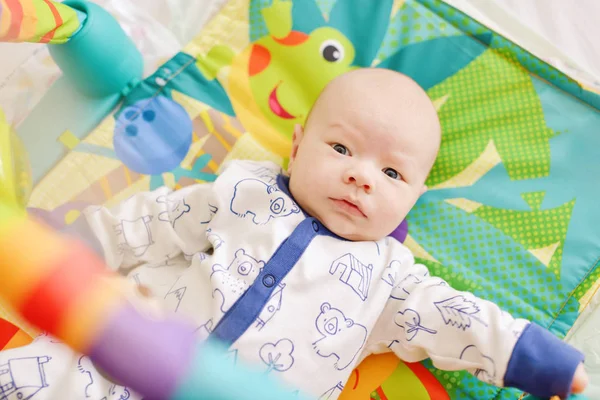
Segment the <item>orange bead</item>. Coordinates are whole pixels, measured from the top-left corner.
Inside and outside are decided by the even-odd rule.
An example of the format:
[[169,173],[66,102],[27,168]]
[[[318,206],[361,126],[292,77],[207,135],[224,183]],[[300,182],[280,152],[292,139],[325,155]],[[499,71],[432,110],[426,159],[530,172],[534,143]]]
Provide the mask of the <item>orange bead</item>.
[[116,276],[105,276],[99,278],[80,301],[73,304],[67,309],[60,323],[57,327],[56,335],[77,351],[84,352],[90,348],[106,322],[120,306],[125,303],[125,299],[123,291],[123,278]]
[[0,291],[5,302],[9,303],[16,310],[20,309],[23,302],[45,277],[57,266],[56,261],[65,257],[69,250],[65,239],[56,234],[48,228],[32,220],[21,217],[4,218],[0,227]]
[[95,286],[101,275],[108,272],[104,264],[95,253],[79,242],[73,240],[66,243],[69,251],[53,261],[54,267],[48,269],[47,273],[43,275],[43,279],[38,280],[36,285],[31,288],[28,294],[23,300],[18,310],[31,323],[45,331],[56,334],[57,327],[60,323],[67,309],[79,302],[86,301],[87,292]]

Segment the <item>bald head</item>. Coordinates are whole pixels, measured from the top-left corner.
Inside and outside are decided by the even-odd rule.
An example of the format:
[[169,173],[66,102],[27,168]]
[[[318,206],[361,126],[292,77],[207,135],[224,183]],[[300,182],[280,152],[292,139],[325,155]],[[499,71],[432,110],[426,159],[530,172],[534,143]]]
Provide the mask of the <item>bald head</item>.
[[313,106],[306,123],[307,131],[313,122],[321,121],[332,114],[353,116],[361,114],[372,124],[383,125],[391,134],[407,136],[420,147],[428,150],[422,152],[421,160],[428,172],[434,162],[439,148],[441,137],[441,129],[436,110],[428,95],[416,82],[407,76],[392,70],[376,68],[365,68],[351,71],[334,79],[326,86]]

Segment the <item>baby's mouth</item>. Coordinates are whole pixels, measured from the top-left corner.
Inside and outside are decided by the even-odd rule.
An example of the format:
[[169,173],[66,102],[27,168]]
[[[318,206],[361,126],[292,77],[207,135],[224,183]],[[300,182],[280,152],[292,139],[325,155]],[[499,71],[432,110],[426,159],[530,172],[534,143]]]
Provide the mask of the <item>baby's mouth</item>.
[[338,208],[347,213],[354,216],[366,218],[366,216],[360,207],[360,206],[348,200],[344,199],[336,199],[330,198]]
[[269,106],[272,112],[276,115],[284,119],[295,119],[296,117],[290,114],[281,104],[277,96],[277,90],[280,84],[280,83],[275,86],[269,97]]

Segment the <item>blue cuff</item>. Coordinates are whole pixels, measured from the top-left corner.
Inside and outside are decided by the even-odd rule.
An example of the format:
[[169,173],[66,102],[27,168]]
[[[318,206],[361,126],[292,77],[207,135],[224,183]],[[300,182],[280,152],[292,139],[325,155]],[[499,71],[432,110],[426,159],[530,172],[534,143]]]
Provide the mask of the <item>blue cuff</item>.
[[535,324],[531,323],[526,327],[514,348],[504,379],[504,385],[517,388],[538,397],[547,398],[558,396],[564,399],[570,395],[573,378],[577,367],[585,359],[583,354],[548,331]]

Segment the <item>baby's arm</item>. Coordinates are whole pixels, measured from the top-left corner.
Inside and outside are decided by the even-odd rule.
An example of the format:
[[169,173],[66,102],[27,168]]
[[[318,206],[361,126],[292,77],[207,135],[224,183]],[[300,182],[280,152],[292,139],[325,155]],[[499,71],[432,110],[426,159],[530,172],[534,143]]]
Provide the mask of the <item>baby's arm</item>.
[[212,184],[203,184],[188,187],[174,192],[165,187],[149,192],[138,193],[113,208],[89,208],[84,212],[85,220],[101,245],[107,265],[113,269],[126,268],[145,262],[161,261],[182,253],[190,255],[207,250],[210,246],[205,230],[217,208],[210,205],[212,194]]
[[566,398],[571,391],[575,372],[583,359],[582,354],[541,327],[524,319],[516,319],[491,302],[478,298],[472,294],[455,290],[440,278],[430,277],[425,265],[415,264],[411,258],[406,258],[393,278],[394,289],[384,311],[370,337],[371,351],[382,351],[386,345],[405,361],[416,362],[429,357],[437,368],[448,370],[467,370],[479,379],[493,385],[515,387],[540,397],[560,396]]

